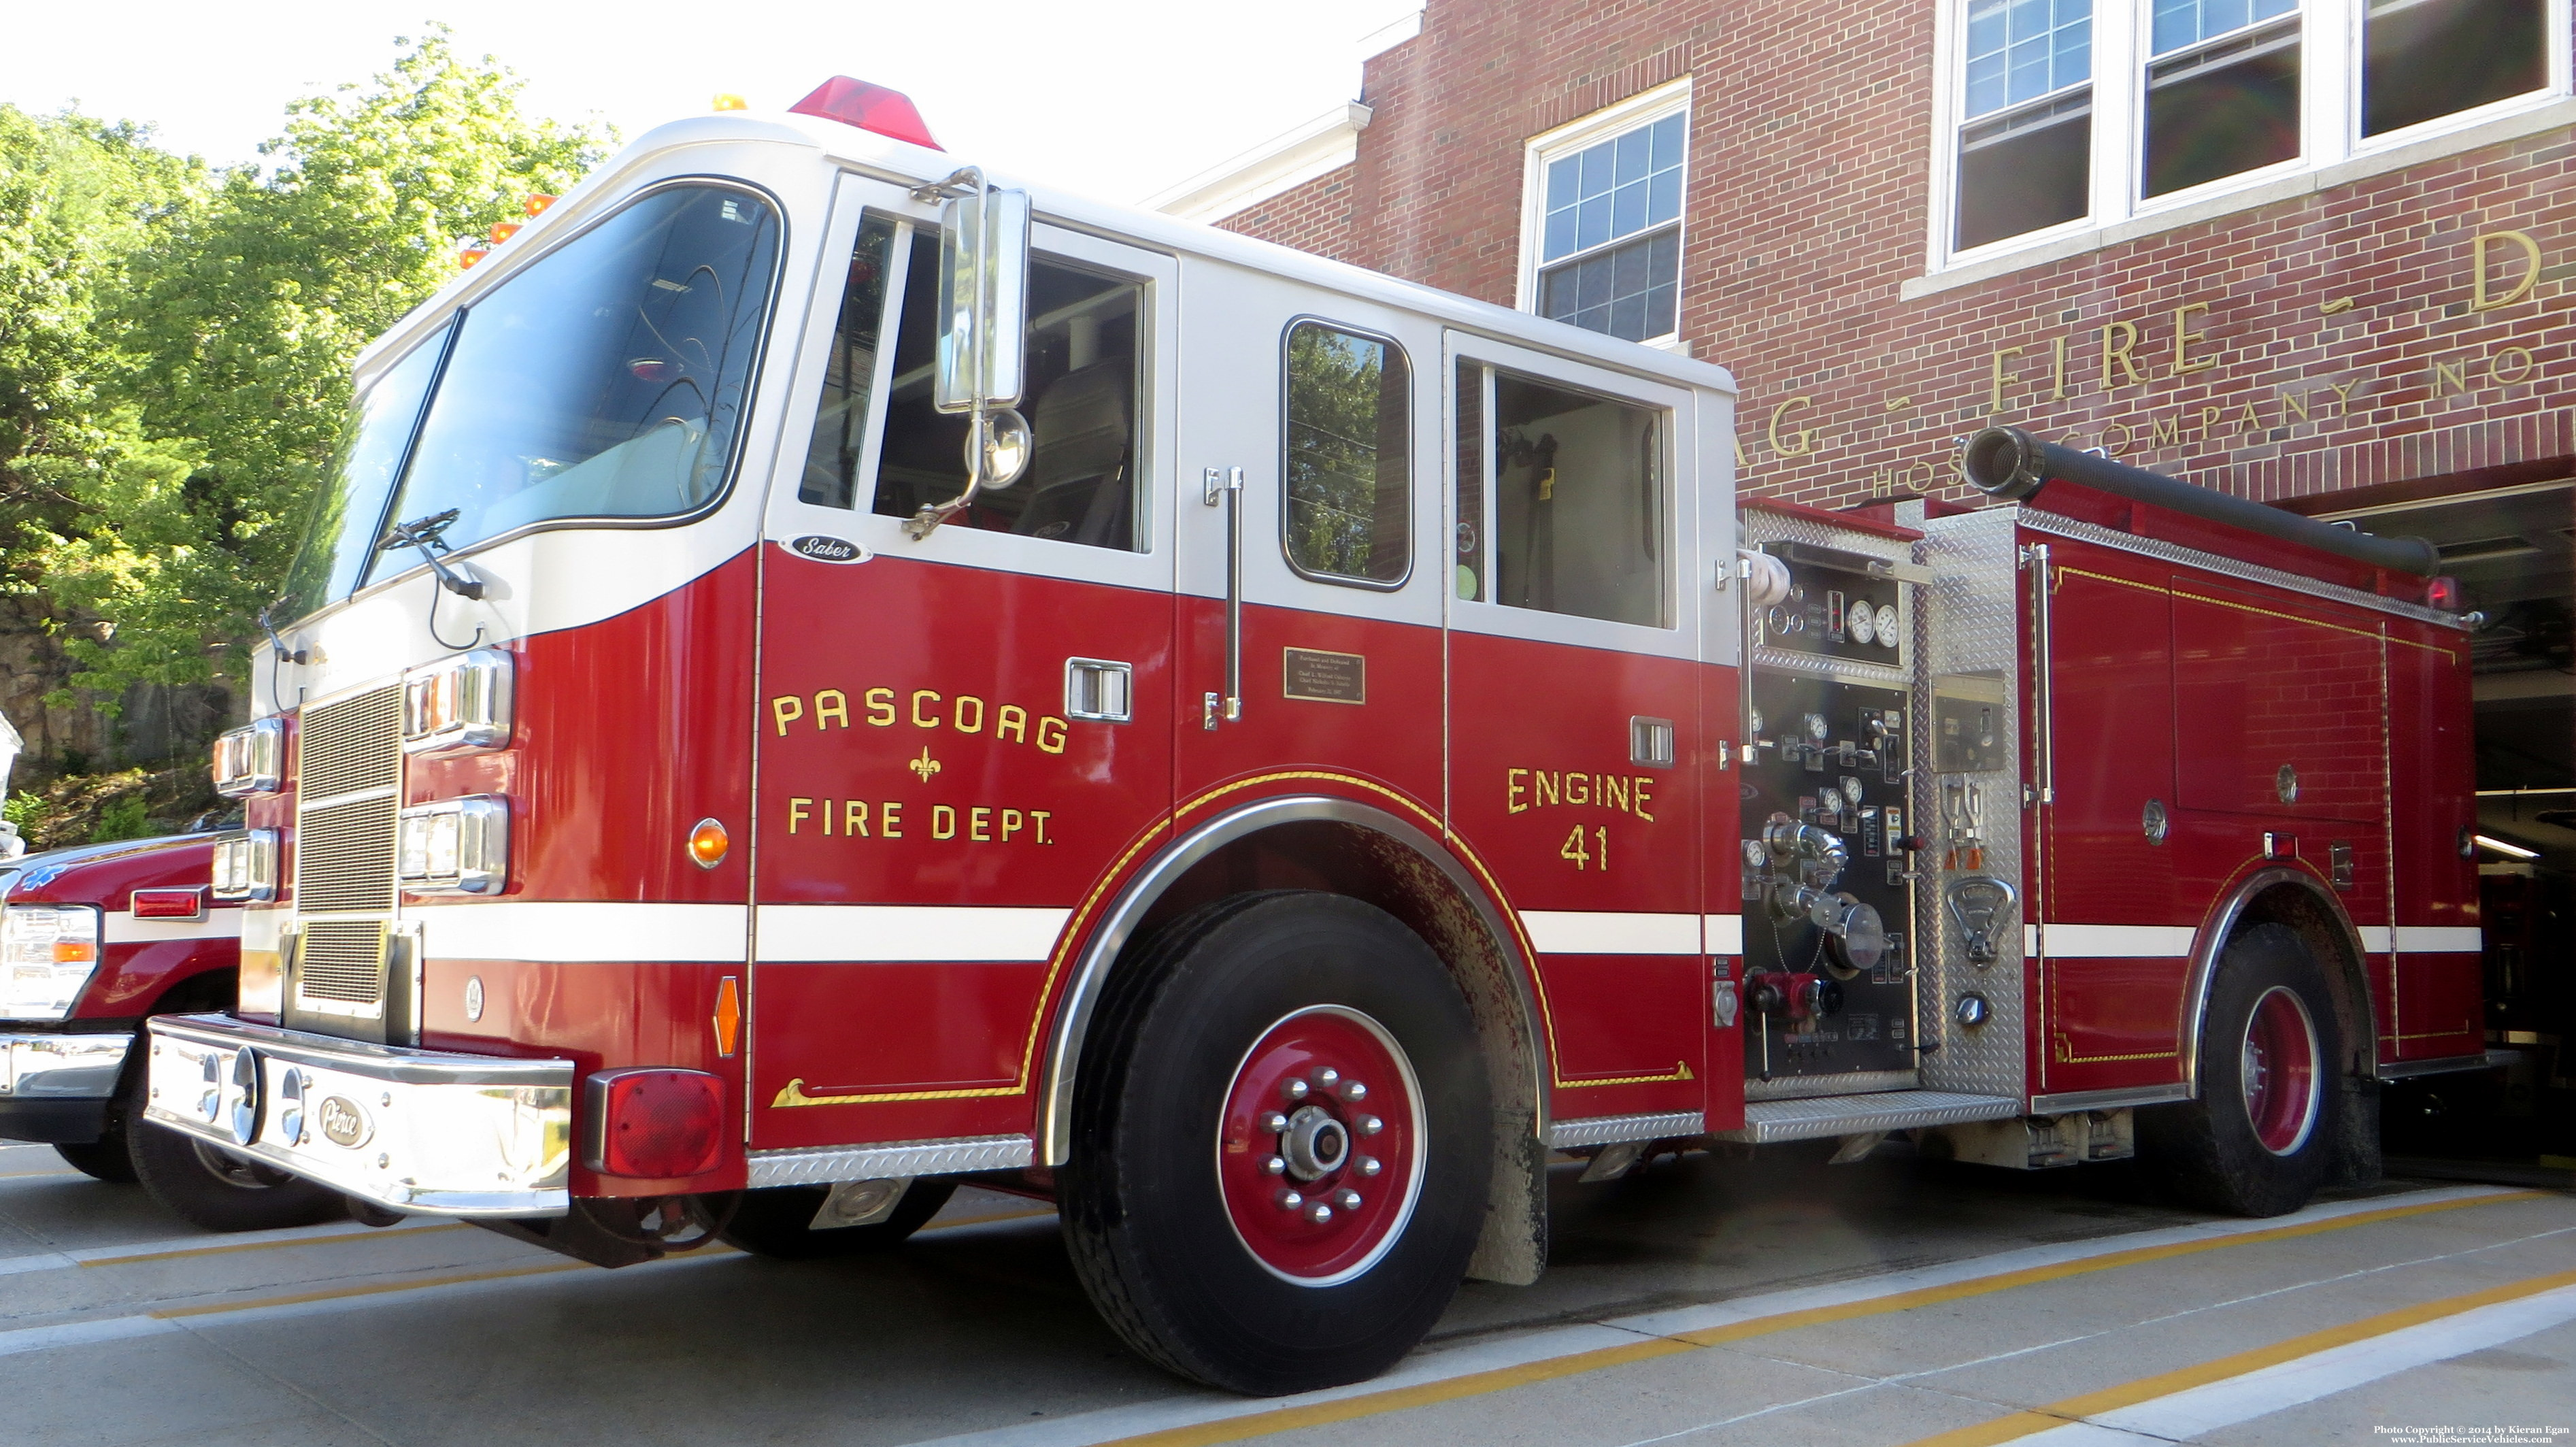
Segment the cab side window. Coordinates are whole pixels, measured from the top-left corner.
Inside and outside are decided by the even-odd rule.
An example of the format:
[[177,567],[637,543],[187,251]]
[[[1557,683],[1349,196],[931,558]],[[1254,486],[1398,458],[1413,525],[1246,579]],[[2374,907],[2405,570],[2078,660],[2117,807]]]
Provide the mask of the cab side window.
[[889,264],[896,227],[893,221],[872,214],[866,217],[853,252],[799,492],[801,502],[843,508],[853,507],[876,372]]
[[1670,626],[1662,411],[1495,368],[1470,364],[1459,368],[1459,595],[1511,606],[1653,627]]
[[1292,324],[1287,335],[1282,527],[1284,552],[1298,573],[1322,581],[1364,586],[1398,586],[1410,567],[1409,368],[1403,351],[1391,341],[1308,320]]
[[[1085,546],[1139,551],[1137,412],[1143,284],[1040,254],[1031,261],[1027,388],[1022,405],[1034,437],[1032,461],[1022,476],[1006,488],[986,488],[951,524]],[[938,412],[932,402],[938,240],[925,228],[912,234],[895,339],[884,434],[871,510],[880,515],[907,517],[956,495],[967,481],[963,453],[969,422],[965,415]]]

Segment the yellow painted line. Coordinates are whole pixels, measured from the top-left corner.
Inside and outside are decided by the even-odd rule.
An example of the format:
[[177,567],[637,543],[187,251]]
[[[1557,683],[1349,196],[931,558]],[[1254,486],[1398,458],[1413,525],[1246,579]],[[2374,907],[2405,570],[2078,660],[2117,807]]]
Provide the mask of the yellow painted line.
[[467,1222],[452,1222],[425,1226],[401,1227],[361,1233],[351,1232],[301,1238],[217,1245],[82,1259],[77,1264],[85,1268],[123,1265],[255,1251],[377,1241],[385,1238],[468,1229]]
[[41,1177],[77,1177],[82,1173],[65,1167],[42,1170],[0,1172],[0,1179],[36,1178]]
[[1209,1447],[1497,1392],[1766,1335],[1997,1293],[2031,1285],[2233,1247],[2309,1236],[2358,1226],[2476,1206],[2555,1196],[2553,1191],[2521,1191],[2386,1208],[2305,1223],[2125,1251],[1836,1305],[1788,1312],[1539,1361],[1333,1401],[1160,1430],[1104,1442],[1098,1447]]
[[1991,1447],[2092,1417],[2282,1364],[2331,1349],[2489,1306],[2576,1284],[2576,1270],[2523,1280],[2396,1310],[2211,1361],[2067,1399],[1992,1421],[1917,1440],[1906,1447]]
[[274,1297],[155,1309],[147,1313],[154,1318],[169,1320],[425,1289],[432,1287],[595,1269],[585,1262],[566,1260],[545,1264],[336,1288]]

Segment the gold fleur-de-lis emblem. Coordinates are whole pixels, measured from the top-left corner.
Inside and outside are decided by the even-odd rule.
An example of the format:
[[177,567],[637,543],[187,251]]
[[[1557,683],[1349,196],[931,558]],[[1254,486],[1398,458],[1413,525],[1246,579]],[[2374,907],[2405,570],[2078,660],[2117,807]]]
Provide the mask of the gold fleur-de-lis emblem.
[[908,766],[926,783],[941,770],[942,765],[932,757],[929,748],[925,746],[920,756],[909,762]]

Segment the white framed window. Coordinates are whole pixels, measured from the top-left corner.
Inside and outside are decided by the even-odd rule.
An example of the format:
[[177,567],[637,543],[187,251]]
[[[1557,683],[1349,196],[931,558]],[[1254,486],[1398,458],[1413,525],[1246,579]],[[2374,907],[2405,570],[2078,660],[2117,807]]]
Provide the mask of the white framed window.
[[2455,132],[2548,104],[2569,94],[2569,0],[1945,0],[1939,15],[1933,268],[1966,263]]
[[1527,142],[1519,298],[1523,309],[1627,340],[1670,345],[1677,333],[1690,88],[1687,78],[1645,92]]

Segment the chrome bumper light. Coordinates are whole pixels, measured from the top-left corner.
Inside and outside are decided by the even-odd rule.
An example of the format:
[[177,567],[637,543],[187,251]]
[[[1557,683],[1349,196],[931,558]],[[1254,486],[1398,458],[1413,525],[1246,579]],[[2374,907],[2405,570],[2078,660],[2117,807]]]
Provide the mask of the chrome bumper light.
[[272,716],[219,736],[212,751],[211,773],[215,789],[226,797],[239,797],[277,792],[282,786],[284,769],[284,720]]
[[507,651],[480,649],[406,672],[402,684],[402,748],[407,753],[449,753],[497,749],[508,745],[513,725],[513,660]]
[[27,1034],[0,1036],[0,1099],[105,1099],[114,1096],[122,1067],[135,1037],[130,1031],[98,1034]]
[[252,829],[239,836],[217,840],[212,851],[211,893],[218,900],[265,902],[276,897],[281,833],[273,829]]
[[273,1167],[398,1211],[464,1217],[520,1217],[563,1214],[567,1209],[575,1064],[567,1060],[524,1060],[382,1046],[250,1024],[220,1015],[154,1017],[150,1022],[146,1117]]
[[416,894],[493,894],[501,891],[507,882],[509,817],[506,801],[494,796],[472,796],[406,809],[400,815],[396,869],[401,889]]

